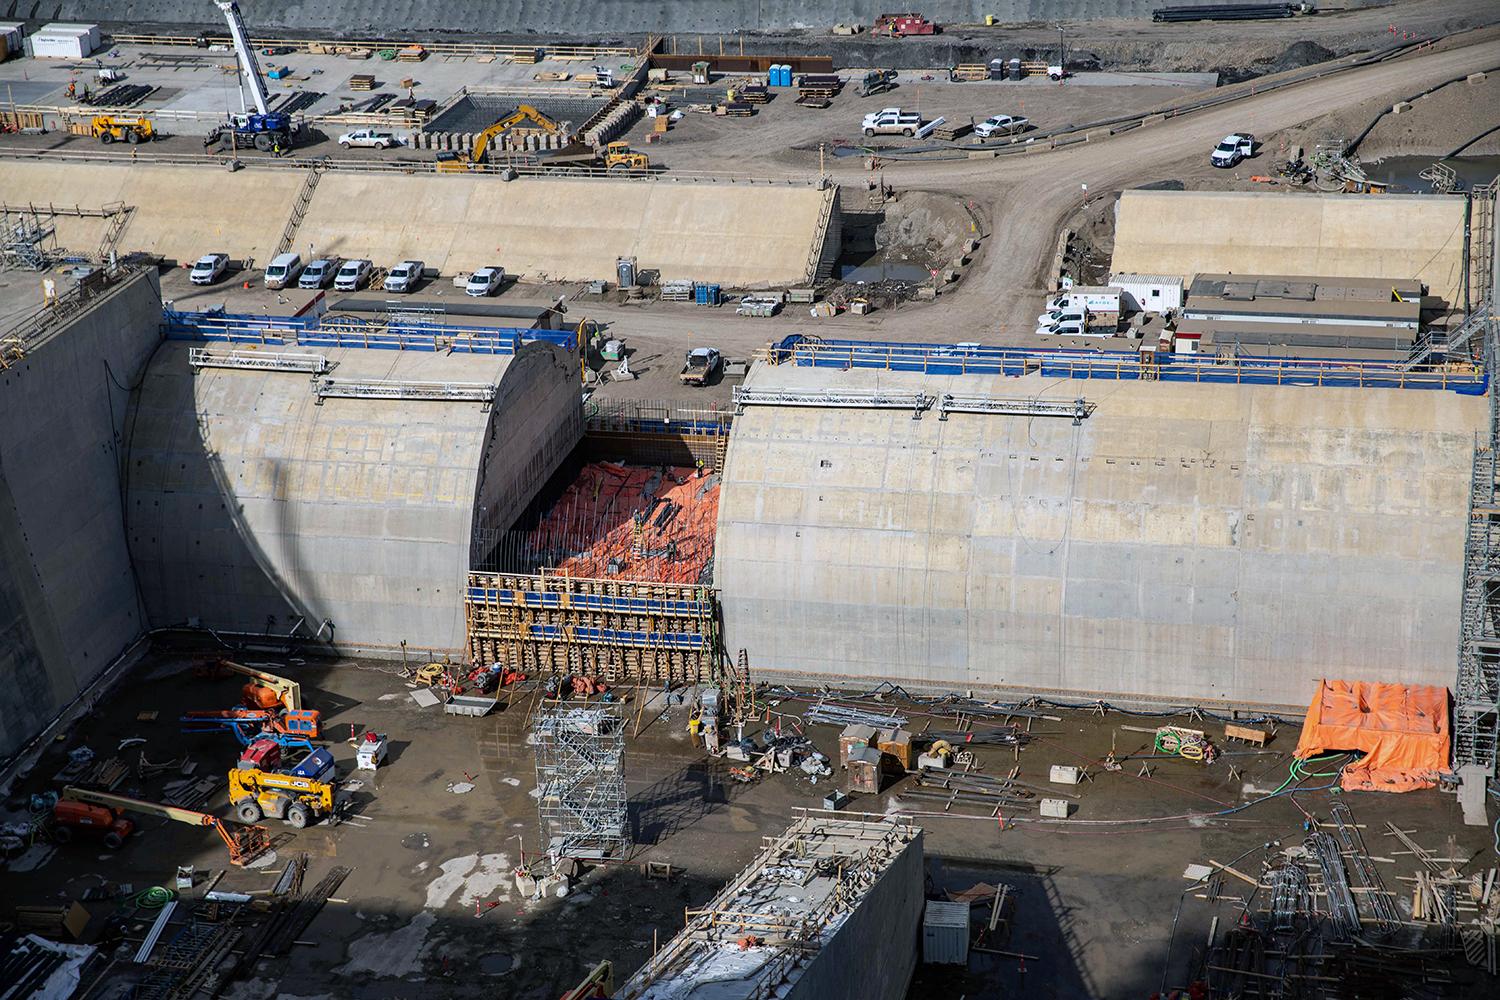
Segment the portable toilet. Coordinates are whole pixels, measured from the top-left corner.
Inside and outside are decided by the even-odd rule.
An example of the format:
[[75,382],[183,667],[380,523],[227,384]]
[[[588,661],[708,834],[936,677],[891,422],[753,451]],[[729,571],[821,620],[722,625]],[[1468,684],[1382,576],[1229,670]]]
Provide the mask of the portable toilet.
[[1021,60],[1019,57],[1014,57],[1009,60],[1009,79],[1014,80],[1019,80],[1023,78],[1023,74]]

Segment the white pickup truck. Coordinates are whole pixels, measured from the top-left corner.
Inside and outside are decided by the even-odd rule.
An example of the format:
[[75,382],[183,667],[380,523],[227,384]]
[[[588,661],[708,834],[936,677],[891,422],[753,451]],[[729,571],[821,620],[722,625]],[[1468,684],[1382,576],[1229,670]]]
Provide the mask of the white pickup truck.
[[386,149],[402,145],[401,139],[393,132],[383,131],[372,129],[361,129],[346,133],[339,138],[338,143],[346,149],[356,147]]
[[900,134],[911,138],[922,126],[921,116],[914,112],[905,112],[897,106],[870,113],[863,117],[862,128],[864,135],[869,136],[880,134]]

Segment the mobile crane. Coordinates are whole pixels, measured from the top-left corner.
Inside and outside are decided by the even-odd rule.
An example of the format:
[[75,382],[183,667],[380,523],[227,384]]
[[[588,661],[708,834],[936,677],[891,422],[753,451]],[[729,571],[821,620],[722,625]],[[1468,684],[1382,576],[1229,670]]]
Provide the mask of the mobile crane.
[[54,839],[64,843],[70,839],[74,830],[99,827],[105,817],[111,817],[111,824],[104,835],[105,847],[117,847],[134,830],[134,824],[122,815],[126,812],[144,813],[195,826],[214,828],[229,849],[231,864],[245,865],[270,847],[269,833],[263,827],[252,825],[231,827],[209,814],[109,793],[69,786],[64,788],[54,808]]
[[237,56],[240,74],[244,85],[249,91],[256,110],[232,117],[232,132],[236,146],[251,146],[262,151],[270,151],[279,147],[290,148],[292,141],[292,126],[290,116],[283,113],[272,113],[269,109],[267,91],[237,3],[233,0],[212,0],[226,18]]

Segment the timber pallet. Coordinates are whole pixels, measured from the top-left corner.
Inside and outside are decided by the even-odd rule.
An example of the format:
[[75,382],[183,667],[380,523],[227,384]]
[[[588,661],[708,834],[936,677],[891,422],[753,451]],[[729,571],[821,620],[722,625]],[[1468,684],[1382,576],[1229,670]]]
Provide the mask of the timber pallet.
[[371,74],[356,74],[351,76],[349,83],[349,89],[352,91],[360,91],[367,92],[373,90],[375,85],[375,77]]
[[717,115],[732,117],[751,117],[756,113],[753,105],[741,102],[719,104],[717,111]]
[[933,137],[940,140],[956,140],[970,133],[973,128],[973,122],[962,122],[964,123],[945,124],[934,129],[932,133]]
[[832,102],[831,98],[811,95],[803,93],[794,101],[798,105],[812,108],[825,109],[830,107]]
[[737,89],[739,101],[743,103],[756,104],[767,104],[772,97],[767,86],[763,85],[748,85]]

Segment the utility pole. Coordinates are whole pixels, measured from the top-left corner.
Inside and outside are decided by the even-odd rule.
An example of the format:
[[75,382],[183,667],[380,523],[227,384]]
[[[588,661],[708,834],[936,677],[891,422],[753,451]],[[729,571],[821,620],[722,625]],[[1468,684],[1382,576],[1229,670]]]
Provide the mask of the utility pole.
[[1064,43],[1064,26],[1060,21],[1059,26],[1059,65],[1061,69],[1063,78],[1066,78],[1065,46]]

